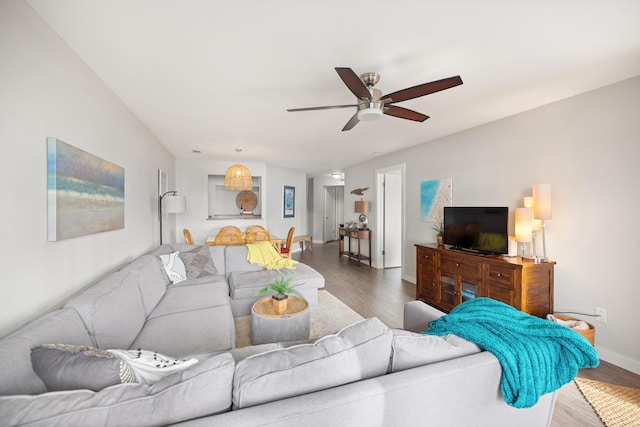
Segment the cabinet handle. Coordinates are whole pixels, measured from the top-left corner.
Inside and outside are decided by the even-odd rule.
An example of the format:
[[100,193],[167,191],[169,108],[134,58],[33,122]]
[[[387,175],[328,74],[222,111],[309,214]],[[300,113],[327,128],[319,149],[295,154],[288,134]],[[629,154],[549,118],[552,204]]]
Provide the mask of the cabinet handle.
[[425,259],[429,259],[429,256],[424,256]]
[[436,283],[432,283],[432,286],[435,287],[436,285]]
[[498,276],[496,277],[501,277],[501,274],[499,273],[495,274]]
[[456,267],[459,267],[461,265],[458,263],[456,263]]

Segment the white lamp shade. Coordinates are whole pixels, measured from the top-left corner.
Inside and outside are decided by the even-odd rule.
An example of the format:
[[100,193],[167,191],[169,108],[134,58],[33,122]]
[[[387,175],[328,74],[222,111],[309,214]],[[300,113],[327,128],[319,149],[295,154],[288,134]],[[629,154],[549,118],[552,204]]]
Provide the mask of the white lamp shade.
[[178,213],[185,212],[186,208],[186,197],[177,195],[168,195],[163,198],[164,204],[164,211],[167,213]]
[[[527,208],[531,208],[532,210],[532,214],[533,216],[533,211],[534,201],[532,196],[528,196],[530,197],[524,197],[524,207]],[[542,224],[541,220],[533,218],[532,223],[532,227],[533,231],[537,231],[541,230],[542,226]]]
[[541,220],[547,220],[552,218],[551,209],[551,192],[549,184],[537,184],[533,186],[533,218]]
[[532,217],[531,208],[516,208],[515,213],[515,240],[519,242],[532,242]]

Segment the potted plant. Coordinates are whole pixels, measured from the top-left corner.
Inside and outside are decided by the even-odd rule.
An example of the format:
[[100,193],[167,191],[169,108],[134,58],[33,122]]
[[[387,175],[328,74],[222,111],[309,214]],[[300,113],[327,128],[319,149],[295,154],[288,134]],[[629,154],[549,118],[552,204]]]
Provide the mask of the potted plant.
[[441,222],[436,224],[431,228],[437,232],[437,242],[439,246],[443,246],[444,227],[443,222]]
[[295,276],[291,276],[287,278],[280,277],[274,282],[267,286],[259,290],[255,294],[256,296],[270,294],[272,294],[272,302],[274,310],[278,314],[283,314],[287,309],[289,295],[295,295],[304,300],[302,296],[291,284]]

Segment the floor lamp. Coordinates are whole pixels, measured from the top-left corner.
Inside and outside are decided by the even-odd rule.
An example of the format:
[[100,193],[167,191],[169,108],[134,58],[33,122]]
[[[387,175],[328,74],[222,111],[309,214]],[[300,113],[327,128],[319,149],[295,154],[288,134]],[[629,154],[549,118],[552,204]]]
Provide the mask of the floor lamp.
[[164,200],[164,206],[166,213],[183,213],[186,209],[186,200],[185,196],[179,196],[176,191],[168,191],[161,195],[159,199],[160,228],[160,244],[163,245],[163,198]]

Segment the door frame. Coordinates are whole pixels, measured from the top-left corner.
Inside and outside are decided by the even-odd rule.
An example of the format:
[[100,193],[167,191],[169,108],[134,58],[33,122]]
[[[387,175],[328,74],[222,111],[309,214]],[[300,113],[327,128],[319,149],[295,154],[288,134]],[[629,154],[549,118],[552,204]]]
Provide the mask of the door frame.
[[382,252],[383,248],[384,226],[384,222],[383,218],[384,214],[383,198],[384,190],[384,174],[393,171],[400,171],[401,191],[401,211],[400,215],[401,219],[401,268],[404,272],[404,258],[405,228],[406,226],[405,221],[406,197],[405,199],[406,177],[406,164],[403,163],[375,170],[375,193],[376,225],[375,229],[376,231],[374,240],[376,249],[373,260],[377,268],[383,268],[384,262]]

